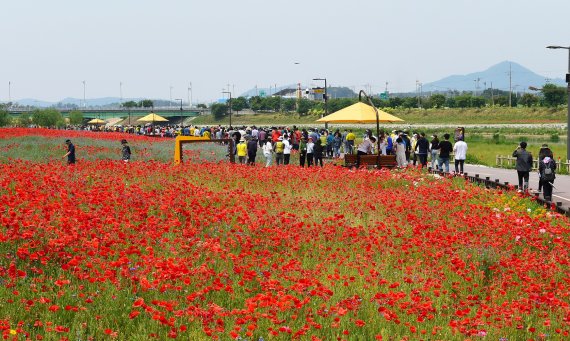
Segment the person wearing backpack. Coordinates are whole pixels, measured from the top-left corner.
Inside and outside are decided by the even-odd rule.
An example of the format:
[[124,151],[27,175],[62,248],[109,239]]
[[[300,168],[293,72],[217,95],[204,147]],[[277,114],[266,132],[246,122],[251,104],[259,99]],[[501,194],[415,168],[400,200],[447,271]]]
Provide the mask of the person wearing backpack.
[[552,201],[552,193],[553,183],[555,178],[556,162],[551,158],[547,156],[539,162],[539,169],[540,181],[542,185],[543,190],[543,194],[544,200],[548,201]]

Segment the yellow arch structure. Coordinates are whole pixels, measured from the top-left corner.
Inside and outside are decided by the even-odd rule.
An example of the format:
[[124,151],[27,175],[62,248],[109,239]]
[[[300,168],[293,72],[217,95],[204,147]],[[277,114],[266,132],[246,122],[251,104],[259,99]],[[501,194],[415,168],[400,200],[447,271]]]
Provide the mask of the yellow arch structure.
[[206,137],[184,136],[177,136],[175,141],[174,160],[175,163],[178,164],[182,162],[182,148],[183,144],[190,143],[218,142],[224,142],[228,143],[228,152],[230,159],[230,163],[235,163],[235,158],[233,152],[234,139],[210,139]]

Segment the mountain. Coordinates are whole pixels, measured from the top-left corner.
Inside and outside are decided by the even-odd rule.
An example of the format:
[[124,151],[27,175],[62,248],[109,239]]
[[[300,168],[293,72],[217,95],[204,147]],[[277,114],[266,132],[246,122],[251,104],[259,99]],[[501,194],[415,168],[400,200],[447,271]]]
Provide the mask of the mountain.
[[548,79],[547,77],[539,75],[515,62],[505,61],[490,67],[486,70],[465,75],[455,75],[449,76],[437,81],[423,84],[422,88],[423,92],[436,91],[444,92],[452,90],[481,92],[487,88],[491,88],[491,82],[493,89],[509,91],[509,71],[511,75],[511,87],[513,91],[525,91],[530,86],[541,88],[545,83],[549,82],[561,86],[567,85],[564,80],[559,78],[553,79]]

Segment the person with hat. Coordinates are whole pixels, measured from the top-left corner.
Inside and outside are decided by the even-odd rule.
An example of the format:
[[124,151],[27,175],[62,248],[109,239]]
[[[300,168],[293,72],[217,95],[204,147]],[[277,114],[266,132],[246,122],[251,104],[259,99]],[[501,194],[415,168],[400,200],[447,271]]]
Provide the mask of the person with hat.
[[67,157],[67,164],[75,164],[76,160],[75,149],[75,147],[69,139],[68,138],[65,142],[65,145],[66,143],[68,149],[66,154],[61,158],[63,158]]
[[543,193],[544,200],[549,202],[552,201],[552,195],[553,183],[555,178],[556,162],[551,157],[547,156],[539,162],[539,174],[540,178],[539,182],[542,183],[544,190],[544,195]]
[[122,139],[121,141],[122,149],[122,160],[125,162],[129,162],[131,157],[131,150],[126,139]]
[[241,137],[237,146],[237,153],[238,159],[240,164],[244,164],[246,163],[247,149],[246,141],[244,137]]
[[[542,144],[541,148],[540,148],[538,156],[539,158],[539,164],[545,157],[549,157],[550,159],[554,159],[553,154],[553,153],[547,144]],[[541,181],[540,176],[540,171],[539,174],[539,183],[538,192],[541,192],[543,185],[543,181]]]
[[282,165],[284,160],[284,153],[285,145],[283,141],[283,136],[280,136],[277,138],[277,142],[273,145],[276,156],[276,165]]

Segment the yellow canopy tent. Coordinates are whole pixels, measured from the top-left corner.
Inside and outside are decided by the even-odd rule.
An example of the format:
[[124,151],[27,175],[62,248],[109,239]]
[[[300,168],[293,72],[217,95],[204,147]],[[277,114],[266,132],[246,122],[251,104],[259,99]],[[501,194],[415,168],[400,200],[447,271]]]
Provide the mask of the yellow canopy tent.
[[145,122],[164,122],[168,121],[168,119],[153,113],[151,113],[139,119],[138,120],[138,121]]
[[373,123],[382,122],[386,123],[395,122],[403,122],[403,120],[399,118],[381,110],[378,110],[378,121],[376,114],[375,109],[371,106],[362,102],[358,102],[354,104],[317,120],[316,122],[329,123]]
[[103,120],[95,118],[96,119],[93,119],[87,122],[89,124],[103,124],[107,123]]

